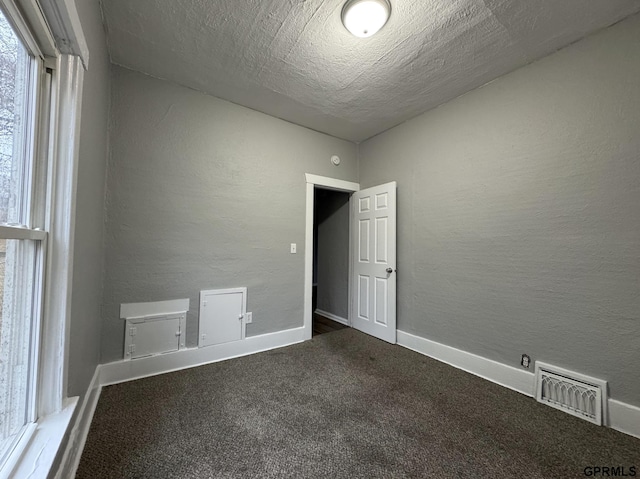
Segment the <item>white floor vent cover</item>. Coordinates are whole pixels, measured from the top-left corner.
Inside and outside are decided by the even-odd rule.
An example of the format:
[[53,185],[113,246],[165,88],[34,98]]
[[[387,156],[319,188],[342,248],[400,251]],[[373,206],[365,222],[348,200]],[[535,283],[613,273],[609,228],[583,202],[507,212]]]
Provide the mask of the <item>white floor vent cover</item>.
[[543,363],[536,362],[536,397],[538,401],[598,425],[606,424],[607,385],[606,381],[586,376],[554,366]]

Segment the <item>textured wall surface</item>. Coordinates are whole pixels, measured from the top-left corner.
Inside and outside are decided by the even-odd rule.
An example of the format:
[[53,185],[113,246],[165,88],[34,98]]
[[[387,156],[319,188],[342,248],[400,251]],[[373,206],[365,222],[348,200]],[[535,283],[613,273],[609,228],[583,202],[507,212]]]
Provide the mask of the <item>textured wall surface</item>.
[[640,342],[640,16],[635,16],[510,74],[360,145],[360,181],[363,188],[392,180],[398,180],[398,329],[518,367],[521,354],[608,380],[612,397],[640,406],[640,385],[637,358]]
[[[185,88],[118,67],[113,67],[112,113],[110,123],[111,149],[108,176],[108,206],[106,268],[103,319],[103,362],[122,359],[124,324],[119,318],[119,303],[163,300],[186,297],[192,300],[187,322],[188,345],[195,346],[197,338],[198,295],[200,290],[248,286],[248,309],[253,312],[253,322],[246,331],[249,336],[303,326],[304,235],[306,186],[304,172],[353,181],[357,181],[357,159],[354,145]],[[338,168],[329,162],[334,153],[343,159]],[[290,243],[298,243],[298,254],[289,254]]]
[[83,89],[77,190],[76,221],[71,316],[69,369],[68,374],[68,394],[72,396],[84,394],[100,359],[101,310],[104,249],[103,245],[105,184],[108,142],[108,124],[110,85],[109,61],[99,5],[97,0],[77,1],[77,9],[90,51],[89,69],[85,72]]
[[116,64],[175,82],[340,138],[361,141],[561,48],[640,10],[640,2],[633,0],[392,0],[392,12],[388,24],[375,36],[363,40],[352,35],[343,27],[340,16],[345,0],[110,0],[102,2],[109,31],[111,59]]
[[324,311],[346,319],[348,318],[349,226],[349,193],[326,190],[316,190],[317,252],[318,257],[317,270],[317,308]]

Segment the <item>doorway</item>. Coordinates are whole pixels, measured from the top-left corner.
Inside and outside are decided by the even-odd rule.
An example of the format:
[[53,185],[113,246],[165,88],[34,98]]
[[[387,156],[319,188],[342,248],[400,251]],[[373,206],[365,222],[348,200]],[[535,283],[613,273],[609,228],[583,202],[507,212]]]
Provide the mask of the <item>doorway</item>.
[[395,344],[397,339],[396,318],[396,193],[397,185],[395,181],[361,190],[359,184],[346,181],[309,174],[305,174],[306,184],[304,301],[303,340],[312,339],[313,299],[313,273],[315,188],[346,192],[350,195],[349,248],[347,298],[349,298],[347,319],[350,326],[383,340]]
[[342,329],[349,327],[349,224],[349,201],[351,193],[314,187],[313,263],[312,330],[312,336]]
[[[313,303],[313,279],[314,228],[315,192],[316,188],[344,192],[350,195],[360,190],[360,184],[343,180],[315,175],[306,173],[305,178],[306,182],[305,259],[304,296],[303,340],[308,340],[312,338],[312,333],[313,313],[315,309]],[[351,301],[349,305],[347,318],[350,323],[351,315]],[[351,282],[349,282],[347,287],[348,293],[348,297],[351,298]],[[349,245],[351,259],[353,246],[350,240]],[[351,261],[349,261],[349,279],[351,276]]]

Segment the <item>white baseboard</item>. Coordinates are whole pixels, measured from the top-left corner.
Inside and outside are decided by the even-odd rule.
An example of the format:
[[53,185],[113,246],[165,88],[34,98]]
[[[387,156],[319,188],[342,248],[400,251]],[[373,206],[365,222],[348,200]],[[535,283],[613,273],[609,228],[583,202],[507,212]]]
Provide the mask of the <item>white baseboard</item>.
[[608,399],[609,427],[640,439],[640,408],[635,406],[612,399]]
[[314,313],[322,316],[347,326],[350,326],[349,321],[346,319],[332,313],[327,312],[323,310],[316,308],[315,312]]
[[[473,374],[498,384],[531,397],[535,397],[535,374],[516,368],[470,353],[423,338],[398,330],[397,335],[397,344]],[[608,426],[618,431],[640,438],[640,408],[635,406],[612,399],[608,399]]]
[[467,352],[398,330],[397,335],[397,344],[458,368],[531,397],[535,395],[535,374],[513,367]]
[[88,388],[72,429],[67,444],[60,466],[55,476],[55,479],[64,479],[76,477],[75,476],[86,441],[95,410],[97,405],[101,390],[101,386],[99,382],[101,365],[98,365]]
[[291,329],[257,336],[248,337],[243,340],[204,347],[188,349],[160,355],[126,361],[122,360],[101,365],[100,384],[103,386],[120,383],[166,373],[194,367],[291,345],[304,341],[304,327]]

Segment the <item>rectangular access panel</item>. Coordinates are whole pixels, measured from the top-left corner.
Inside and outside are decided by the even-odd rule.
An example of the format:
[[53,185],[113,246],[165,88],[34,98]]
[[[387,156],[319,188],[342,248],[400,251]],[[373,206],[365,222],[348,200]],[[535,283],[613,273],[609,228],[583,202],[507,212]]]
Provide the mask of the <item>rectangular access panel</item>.
[[166,319],[162,318],[155,321],[151,320],[143,321],[139,323],[129,322],[129,327],[133,329],[134,342],[133,343],[135,347],[131,355],[132,359],[157,354],[175,351],[179,350],[180,332],[180,318],[175,317]]
[[198,346],[202,347],[235,341],[244,339],[245,333],[246,301],[247,288],[235,288],[231,289],[202,291],[200,292],[199,341]]
[[177,351],[186,348],[186,316],[189,309],[189,299],[174,300],[138,303],[121,304],[120,317],[125,319],[125,338],[124,359],[129,360],[149,356]]

